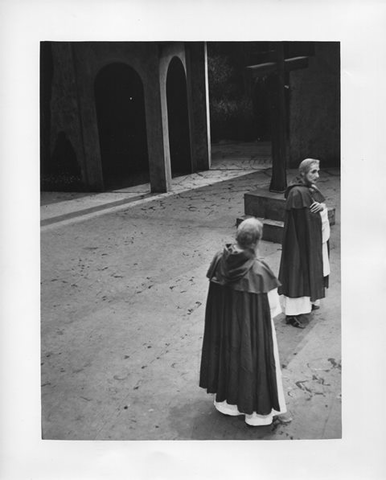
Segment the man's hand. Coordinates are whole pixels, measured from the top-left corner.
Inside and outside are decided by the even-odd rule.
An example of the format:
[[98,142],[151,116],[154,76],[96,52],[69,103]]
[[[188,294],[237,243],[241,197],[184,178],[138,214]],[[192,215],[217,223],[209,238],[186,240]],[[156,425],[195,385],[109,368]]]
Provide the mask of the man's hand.
[[310,207],[311,212],[314,213],[318,213],[322,211],[325,207],[326,206],[322,203],[314,202]]

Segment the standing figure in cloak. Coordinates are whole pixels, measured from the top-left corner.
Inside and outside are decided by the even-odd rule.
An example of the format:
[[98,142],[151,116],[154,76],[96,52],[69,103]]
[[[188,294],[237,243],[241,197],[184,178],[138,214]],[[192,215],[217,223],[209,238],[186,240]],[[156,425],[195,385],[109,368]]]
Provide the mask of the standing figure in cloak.
[[328,240],[330,236],[330,229],[327,210],[324,197],[315,184],[319,176],[319,160],[311,159],[304,159],[299,166],[299,174],[288,187],[285,193],[286,200],[281,262],[279,272],[279,279],[281,285],[278,291],[284,298],[283,304],[287,323],[299,328],[305,327],[302,317],[309,314],[313,310],[320,308],[320,299],[325,298],[325,290],[328,286],[328,278],[330,273]]
[[262,223],[253,217],[241,222],[237,230],[235,243],[226,245],[223,250],[217,253],[211,262],[207,275],[210,281],[207,299],[199,385],[209,393],[214,395],[214,406],[220,413],[232,416],[245,415],[245,422],[251,426],[271,425],[274,415],[284,424],[292,420],[286,411],[282,382],[279,356],[273,317],[282,312],[277,289],[279,282],[265,262],[257,258],[257,251],[263,228]]

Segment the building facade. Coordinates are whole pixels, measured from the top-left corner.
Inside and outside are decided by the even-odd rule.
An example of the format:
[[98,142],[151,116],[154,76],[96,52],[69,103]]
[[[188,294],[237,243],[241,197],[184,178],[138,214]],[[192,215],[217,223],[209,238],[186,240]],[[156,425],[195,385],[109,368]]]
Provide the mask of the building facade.
[[49,187],[50,179],[56,178],[63,183],[67,177],[71,188],[89,191],[99,191],[149,182],[152,192],[165,192],[169,190],[172,176],[204,170],[210,168],[210,143],[207,64],[206,46],[204,42],[185,43],[173,42],[41,42],[41,165],[42,187]]

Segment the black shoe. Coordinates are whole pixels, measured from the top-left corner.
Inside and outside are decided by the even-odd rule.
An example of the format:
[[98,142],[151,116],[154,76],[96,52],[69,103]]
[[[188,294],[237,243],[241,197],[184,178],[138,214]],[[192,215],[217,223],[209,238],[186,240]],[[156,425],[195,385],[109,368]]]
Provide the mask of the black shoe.
[[298,317],[294,316],[287,316],[286,319],[286,323],[291,325],[297,328],[304,329],[305,327],[299,319]]
[[318,305],[312,304],[312,311],[320,309],[320,306]]

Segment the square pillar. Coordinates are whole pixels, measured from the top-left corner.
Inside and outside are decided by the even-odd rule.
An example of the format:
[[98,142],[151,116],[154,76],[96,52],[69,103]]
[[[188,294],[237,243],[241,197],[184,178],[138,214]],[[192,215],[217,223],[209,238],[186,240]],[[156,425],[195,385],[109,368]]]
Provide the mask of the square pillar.
[[160,72],[157,54],[157,63],[148,75],[146,79],[145,90],[145,99],[146,121],[150,179],[151,192],[156,193],[163,193],[171,190],[171,171],[169,142],[166,91],[166,80]]

